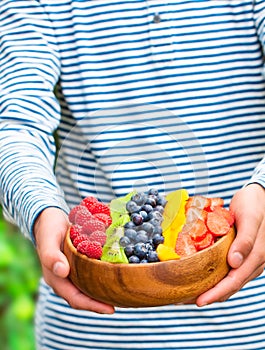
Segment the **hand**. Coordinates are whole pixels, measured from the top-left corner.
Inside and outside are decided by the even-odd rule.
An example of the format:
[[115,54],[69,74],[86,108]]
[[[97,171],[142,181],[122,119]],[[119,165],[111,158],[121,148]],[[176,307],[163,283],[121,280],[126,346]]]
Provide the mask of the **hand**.
[[67,277],[69,273],[70,269],[66,256],[62,252],[63,243],[69,224],[66,214],[61,210],[57,208],[47,208],[40,214],[35,223],[34,228],[35,240],[36,238],[37,251],[41,264],[44,278],[47,284],[51,286],[56,293],[68,302],[70,306],[76,309],[88,310],[100,313],[113,314],[114,310],[113,306],[105,304],[90,298],[85,295],[74,286]]
[[260,275],[263,272],[265,265],[265,189],[257,184],[250,184],[236,193],[231,202],[230,208],[235,217],[235,224],[237,231],[237,236],[230,248],[228,255],[228,262],[231,267],[231,269],[227,276],[212,289],[199,296],[196,302],[198,306],[201,306],[215,302],[224,301],[241,289],[246,283]]

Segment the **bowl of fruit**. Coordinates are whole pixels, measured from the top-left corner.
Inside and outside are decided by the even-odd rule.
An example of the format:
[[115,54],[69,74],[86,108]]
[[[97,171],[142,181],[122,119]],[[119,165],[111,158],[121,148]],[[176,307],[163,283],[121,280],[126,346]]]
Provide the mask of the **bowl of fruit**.
[[139,193],[134,191],[123,197],[114,199],[108,204],[103,203],[92,197],[86,197],[68,213],[71,224],[66,236],[64,244],[64,252],[68,259],[70,266],[69,279],[85,294],[95,299],[115,306],[128,307],[147,307],[158,306],[195,301],[198,296],[211,288],[224,278],[230,269],[227,260],[227,253],[235,237],[234,220],[232,213],[224,207],[224,201],[220,198],[210,198],[198,195],[190,197],[185,189],[180,189],[164,196],[152,188],[146,193]]

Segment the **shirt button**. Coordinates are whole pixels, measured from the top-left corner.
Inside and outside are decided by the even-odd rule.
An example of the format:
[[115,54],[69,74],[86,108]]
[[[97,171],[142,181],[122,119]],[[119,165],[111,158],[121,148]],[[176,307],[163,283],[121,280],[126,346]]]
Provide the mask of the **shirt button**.
[[155,14],[153,18],[153,22],[156,23],[160,23],[161,22],[161,18],[159,14]]

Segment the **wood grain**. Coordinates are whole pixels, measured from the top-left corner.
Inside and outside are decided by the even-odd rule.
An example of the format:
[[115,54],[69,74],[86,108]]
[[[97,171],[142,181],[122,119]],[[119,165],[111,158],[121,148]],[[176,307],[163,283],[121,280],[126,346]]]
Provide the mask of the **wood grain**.
[[156,263],[141,264],[137,265],[133,264],[114,264],[88,258],[84,255],[79,253],[72,244],[68,232],[66,236],[64,247],[64,252],[67,257],[71,267],[69,277],[76,286],[87,295],[93,298],[115,306],[130,307],[144,307],[159,306],[183,302],[193,300],[202,293],[213,287],[216,284],[228,273],[229,269],[227,262],[227,253],[231,244],[235,237],[235,231],[233,227],[228,234],[222,238],[212,246],[191,256],[182,259]]

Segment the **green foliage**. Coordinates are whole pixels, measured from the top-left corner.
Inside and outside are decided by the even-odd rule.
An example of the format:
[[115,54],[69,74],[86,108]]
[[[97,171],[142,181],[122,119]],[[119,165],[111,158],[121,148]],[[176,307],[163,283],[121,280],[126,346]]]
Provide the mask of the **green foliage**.
[[0,210],[0,342],[2,350],[35,350],[34,337],[34,321],[35,303],[37,295],[38,282],[40,277],[40,266],[32,243],[24,238],[18,229],[4,221]]

